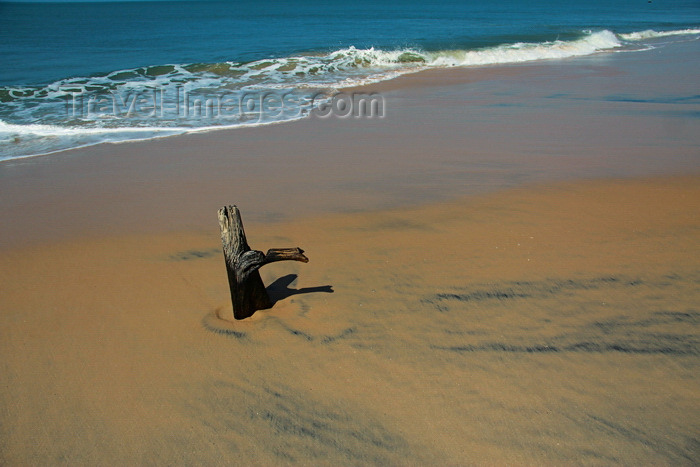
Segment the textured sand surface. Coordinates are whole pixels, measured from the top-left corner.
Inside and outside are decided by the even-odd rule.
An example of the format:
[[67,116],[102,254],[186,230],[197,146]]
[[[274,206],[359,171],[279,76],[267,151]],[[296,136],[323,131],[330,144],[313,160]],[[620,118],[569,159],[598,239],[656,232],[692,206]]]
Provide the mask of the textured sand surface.
[[[216,132],[128,144],[98,146],[0,164],[0,465],[367,465],[697,465],[700,461],[700,190],[697,40],[640,53],[605,54],[544,64],[418,73],[374,86],[386,97],[387,117],[382,119],[308,119],[283,125]],[[215,210],[230,202],[239,204],[252,248],[303,247],[310,263],[274,263],[260,271],[275,305],[243,322],[226,321],[232,314]]]
[[260,271],[276,306],[242,322],[229,322],[230,304],[214,209],[209,230],[74,239],[0,251],[0,368],[0,463],[9,465],[94,464],[339,464],[647,464],[694,465],[700,458],[700,309],[700,177],[546,184],[411,209],[332,215],[295,222],[262,223],[244,220],[252,248],[302,246],[311,263],[276,263]]

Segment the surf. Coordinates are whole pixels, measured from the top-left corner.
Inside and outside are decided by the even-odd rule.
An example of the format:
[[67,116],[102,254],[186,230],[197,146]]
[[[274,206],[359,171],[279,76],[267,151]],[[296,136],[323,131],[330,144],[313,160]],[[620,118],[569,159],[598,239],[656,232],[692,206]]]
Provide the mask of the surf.
[[[566,40],[555,39],[537,42],[515,42],[479,48],[426,50],[416,46],[392,49],[346,47],[324,52],[311,52],[245,62],[229,61],[206,63],[158,64],[88,76],[70,77],[44,85],[0,87],[0,142],[2,149],[0,160],[46,154],[66,149],[107,142],[113,143],[162,137],[191,132],[276,123],[304,118],[314,107],[326,103],[319,95],[331,96],[340,89],[370,84],[428,69],[501,65],[564,59],[618,51],[645,50],[649,42],[659,38],[683,37],[700,38],[700,27],[663,31],[648,30],[617,34],[610,30],[582,31],[576,37]],[[279,108],[281,103],[285,112],[264,111]]]

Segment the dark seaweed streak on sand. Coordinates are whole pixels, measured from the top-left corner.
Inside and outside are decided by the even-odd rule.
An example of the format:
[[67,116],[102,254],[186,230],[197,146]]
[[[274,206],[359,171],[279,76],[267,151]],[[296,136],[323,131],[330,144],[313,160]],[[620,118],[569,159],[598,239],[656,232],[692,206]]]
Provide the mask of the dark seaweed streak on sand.
[[[504,314],[516,312],[511,323],[497,323],[504,335],[508,335],[508,329],[529,329],[529,336],[515,343],[507,339],[489,339],[495,332],[460,333],[453,328],[444,330],[452,342],[461,335],[464,343],[431,343],[430,348],[461,353],[469,352],[545,353],[568,352],[614,352],[634,354],[662,354],[674,356],[700,355],[700,342],[697,330],[700,323],[700,312],[694,309],[675,309],[673,297],[697,293],[698,274],[687,277],[672,274],[652,279],[629,278],[613,276],[581,280],[549,280],[529,282],[513,282],[480,286],[452,292],[437,293],[423,300],[424,304],[431,306],[442,315],[459,314],[473,315],[475,327],[486,325]],[[529,310],[537,311],[532,315],[545,313],[547,317],[538,321],[528,316]],[[473,340],[465,339],[465,334]]]

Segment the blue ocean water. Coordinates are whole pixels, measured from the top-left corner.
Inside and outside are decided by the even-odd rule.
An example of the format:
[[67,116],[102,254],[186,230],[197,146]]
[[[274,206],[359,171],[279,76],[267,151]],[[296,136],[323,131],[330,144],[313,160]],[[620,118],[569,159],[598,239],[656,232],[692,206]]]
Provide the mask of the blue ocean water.
[[200,1],[41,3],[0,2],[0,160],[50,152],[107,141],[123,141],[243,125],[257,125],[303,117],[339,88],[382,80],[428,68],[461,67],[540,60],[559,60],[582,55],[649,49],[659,37],[700,39],[700,3],[696,0],[504,0],[490,3],[483,0],[403,1],[394,0],[212,1]]

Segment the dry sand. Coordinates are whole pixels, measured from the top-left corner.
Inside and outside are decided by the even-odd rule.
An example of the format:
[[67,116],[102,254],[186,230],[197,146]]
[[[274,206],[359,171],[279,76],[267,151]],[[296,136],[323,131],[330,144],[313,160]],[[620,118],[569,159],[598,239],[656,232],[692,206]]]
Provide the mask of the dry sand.
[[[638,54],[602,55],[541,65],[417,74],[376,87],[387,96],[387,119],[309,120],[268,127],[208,133],[133,144],[105,145],[0,164],[0,465],[339,465],[641,465],[697,465],[700,460],[700,261],[700,178],[698,174],[697,59],[698,41]],[[215,210],[229,202],[240,205],[250,244],[257,249],[301,246],[311,263],[275,263],[261,269],[275,307],[233,323]]]
[[3,381],[0,391],[2,463],[10,465],[92,464],[366,464],[694,464],[699,460],[700,407],[698,361],[700,222],[700,177],[677,177],[659,179],[583,182],[532,187],[417,208],[327,216],[283,223],[245,223],[252,248],[302,246],[311,263],[276,263],[261,270],[276,305],[242,322],[226,322],[215,316],[230,317],[228,291],[214,214],[210,231],[130,235],[48,243],[2,251],[0,335]]

